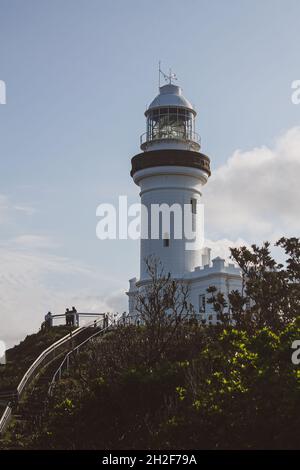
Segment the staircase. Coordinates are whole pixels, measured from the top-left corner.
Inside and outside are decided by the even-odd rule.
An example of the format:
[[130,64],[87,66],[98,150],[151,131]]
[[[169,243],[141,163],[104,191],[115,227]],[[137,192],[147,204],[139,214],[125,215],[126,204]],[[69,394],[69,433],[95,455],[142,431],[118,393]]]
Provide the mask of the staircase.
[[0,435],[4,433],[12,417],[15,424],[14,431],[21,432],[26,423],[27,432],[29,422],[33,432],[35,426],[40,423],[45,412],[48,399],[48,391],[55,372],[60,367],[63,358],[70,354],[74,350],[78,350],[79,346],[86,344],[92,338],[102,331],[110,328],[109,326],[103,330],[102,319],[87,326],[79,328],[52,345],[43,352],[30,367],[23,377],[16,391],[10,392],[14,399],[13,404],[8,404],[7,408],[0,419]]

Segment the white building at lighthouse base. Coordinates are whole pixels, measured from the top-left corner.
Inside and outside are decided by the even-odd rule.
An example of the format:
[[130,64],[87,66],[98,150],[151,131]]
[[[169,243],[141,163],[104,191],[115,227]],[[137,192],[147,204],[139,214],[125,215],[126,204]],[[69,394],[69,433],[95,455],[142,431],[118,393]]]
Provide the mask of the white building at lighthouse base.
[[[228,294],[235,290],[240,291],[242,286],[240,269],[236,267],[233,263],[226,263],[224,259],[217,257],[210,261],[209,254],[205,256],[208,263],[203,266],[196,267],[192,272],[185,274],[182,278],[178,280],[187,284],[189,288],[189,299],[194,308],[196,319],[206,325],[214,325],[220,323],[218,315],[214,310],[212,305],[206,301],[211,296],[207,292],[208,287],[216,287],[217,291],[223,293],[228,305]],[[136,301],[136,296],[142,284],[135,278],[129,280],[129,289],[127,293],[129,300],[129,317],[134,323],[137,319],[138,315],[135,309]],[[207,249],[208,253],[211,251]]]

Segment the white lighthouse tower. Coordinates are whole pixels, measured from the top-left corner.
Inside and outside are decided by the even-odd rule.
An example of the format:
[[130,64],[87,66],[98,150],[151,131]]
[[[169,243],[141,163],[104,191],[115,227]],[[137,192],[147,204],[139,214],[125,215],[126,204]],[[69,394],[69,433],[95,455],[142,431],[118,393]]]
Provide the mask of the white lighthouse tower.
[[[141,204],[147,208],[147,220],[142,218],[142,235],[140,253],[140,279],[130,279],[129,300],[129,314],[134,316],[134,298],[140,286],[147,282],[148,275],[145,260],[151,256],[159,259],[166,273],[170,273],[173,278],[183,280],[190,284],[191,300],[197,312],[206,318],[208,312],[205,301],[206,290],[209,285],[215,285],[224,291],[228,286],[228,279],[240,282],[239,272],[232,265],[226,267],[223,259],[221,265],[216,259],[211,267],[209,257],[210,249],[202,250],[197,246],[192,249],[187,246],[191,238],[186,236],[184,228],[186,211],[190,212],[189,220],[196,237],[203,231],[203,221],[200,204],[203,188],[211,174],[209,157],[200,152],[200,139],[195,130],[196,111],[189,101],[183,96],[181,88],[173,83],[174,74],[170,73],[167,84],[159,88],[159,93],[146,110],[146,132],[141,137],[141,152],[132,158],[131,176],[140,189]],[[153,236],[153,225],[158,221],[153,219],[153,213],[157,215],[158,207],[165,210],[169,209],[170,221],[167,230],[161,217],[158,224],[158,236]],[[218,270],[221,275],[210,283],[208,278],[215,278]],[[178,233],[178,224],[184,229]],[[216,322],[216,317],[211,322]]]

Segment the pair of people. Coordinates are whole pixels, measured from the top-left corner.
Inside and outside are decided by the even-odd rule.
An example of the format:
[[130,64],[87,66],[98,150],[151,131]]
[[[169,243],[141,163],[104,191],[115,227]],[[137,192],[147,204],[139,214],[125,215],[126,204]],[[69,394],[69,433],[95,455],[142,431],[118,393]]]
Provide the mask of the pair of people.
[[73,327],[76,324],[77,327],[79,323],[79,317],[76,308],[73,306],[71,311],[69,308],[67,308],[65,313],[66,319],[66,325],[69,326]]

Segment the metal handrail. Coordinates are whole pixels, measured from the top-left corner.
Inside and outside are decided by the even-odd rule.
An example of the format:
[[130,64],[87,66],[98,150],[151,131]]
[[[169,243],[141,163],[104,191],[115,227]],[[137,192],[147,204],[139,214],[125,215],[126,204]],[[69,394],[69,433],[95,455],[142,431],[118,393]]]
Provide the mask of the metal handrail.
[[29,368],[24,375],[21,380],[17,388],[18,397],[20,397],[24,390],[26,385],[33,374],[43,361],[49,354],[53,352],[61,346],[70,341],[80,333],[88,327],[86,326],[78,328],[67,335],[48,347],[47,349],[42,352]]
[[58,375],[64,364],[67,360],[68,357],[76,351],[80,349],[83,345],[95,336],[101,333],[110,327],[110,325],[107,327],[106,327],[95,333],[86,339],[81,343],[66,354],[64,358],[58,368],[55,372],[52,379],[50,386],[56,381],[55,378]]
[[[78,334],[94,325],[101,319],[91,322],[84,326],[80,327],[75,330],[57,341],[44,350],[38,357],[31,365],[25,373],[22,378],[16,390],[16,392],[12,392],[9,398],[13,397],[17,400],[19,400],[25,388],[29,381],[40,366],[43,362],[51,353],[56,352],[59,347],[73,340]],[[1,429],[0,433],[4,431],[10,420],[12,413],[12,406],[9,404],[6,408],[0,420],[1,425]]]
[[[87,313],[83,312],[79,312],[73,313],[75,312],[70,311],[70,313],[78,316],[92,316],[90,317],[98,316],[102,316],[106,314],[102,312],[100,313],[94,312],[96,313],[91,312]],[[66,313],[60,313],[56,314],[51,314],[51,318],[64,317],[66,317]]]
[[6,427],[9,422],[11,418],[12,412],[12,408],[10,405],[10,403],[8,403],[2,416],[0,419],[0,435],[5,431]]
[[40,354],[36,360],[32,363],[23,376],[17,387],[16,391],[10,391],[0,392],[0,397],[2,398],[9,397],[13,397],[19,399],[25,387],[32,375],[43,361],[50,353],[54,351],[60,346],[66,343],[78,335],[83,330],[88,326],[83,326],[66,335],[51,345]]
[[63,360],[54,374],[48,390],[48,395],[51,396],[52,392],[54,386],[56,381],[57,381],[56,378],[58,375],[60,379],[61,377],[63,368],[65,363],[67,363],[67,370],[68,368],[70,356],[79,351],[84,345],[95,337],[101,334],[106,331],[110,330],[113,325],[114,327],[114,321],[116,321],[117,326],[122,318],[122,314],[120,314],[118,320],[111,321],[111,324],[103,328],[99,331],[98,331],[86,339],[66,354]]
[[140,136],[140,145],[145,145],[145,144],[154,142],[162,140],[176,140],[191,143],[201,144],[201,139],[200,135],[196,132],[192,131],[190,136],[184,136],[180,133],[174,135],[171,131],[169,132],[164,131],[163,133],[157,135],[157,136],[148,139],[148,134],[149,133],[145,132]]

